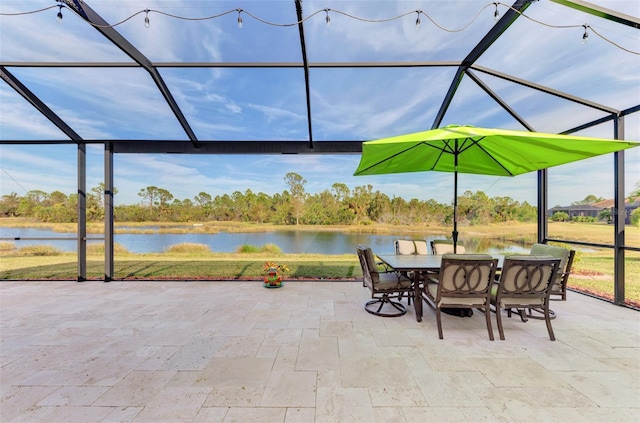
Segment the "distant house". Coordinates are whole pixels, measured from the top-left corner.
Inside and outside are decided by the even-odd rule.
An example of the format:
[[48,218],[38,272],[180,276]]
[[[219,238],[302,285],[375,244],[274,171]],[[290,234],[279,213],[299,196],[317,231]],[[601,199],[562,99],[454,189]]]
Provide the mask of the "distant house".
[[[604,210],[609,209],[613,212],[614,202],[613,198],[589,205],[578,205],[562,207],[560,206],[554,207],[548,210],[548,216],[552,216],[555,212],[564,212],[568,214],[569,220],[573,220],[576,217],[593,217],[597,219],[600,213]],[[625,224],[630,224],[630,216],[632,211],[640,207],[640,199],[637,199],[632,203],[625,199]]]
[[548,215],[551,216],[557,212],[563,212],[568,214],[570,221],[577,217],[592,217],[597,219],[600,212],[606,208],[592,205],[575,205],[573,206],[559,207],[561,206],[554,207],[548,210]]

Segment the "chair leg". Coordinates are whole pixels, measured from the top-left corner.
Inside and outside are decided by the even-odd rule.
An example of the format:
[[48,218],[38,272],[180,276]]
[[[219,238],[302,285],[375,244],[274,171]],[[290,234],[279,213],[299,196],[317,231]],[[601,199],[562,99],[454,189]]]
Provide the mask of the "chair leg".
[[442,325],[441,318],[441,312],[440,307],[436,307],[436,314],[438,333],[439,335],[439,339],[443,339]]
[[487,329],[489,334],[489,339],[494,342],[494,337],[490,316],[490,307],[487,303],[484,313],[486,318]]
[[549,307],[545,307],[544,311],[546,323],[550,339],[555,342],[555,336],[551,325],[551,321],[550,312],[548,308]]
[[501,310],[496,304],[496,316],[499,333],[500,338],[501,340],[505,340],[503,329],[503,327],[501,317]]

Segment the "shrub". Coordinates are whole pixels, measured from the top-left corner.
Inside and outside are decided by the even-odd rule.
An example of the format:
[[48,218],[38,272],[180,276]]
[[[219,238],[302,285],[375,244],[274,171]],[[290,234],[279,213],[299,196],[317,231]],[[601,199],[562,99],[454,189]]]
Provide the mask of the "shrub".
[[172,253],[191,254],[195,254],[210,253],[210,249],[208,245],[204,244],[192,243],[182,243],[178,244],[172,245],[165,249],[165,252]]
[[0,251],[10,251],[16,249],[16,246],[14,242],[6,241],[0,241]]
[[236,250],[237,253],[257,253],[261,251],[258,247],[248,244],[244,244],[239,247]]
[[568,213],[560,211],[556,211],[551,217],[552,222],[553,221],[557,221],[562,222],[569,220],[569,216]]
[[282,252],[281,248],[275,244],[266,244],[261,247],[260,251],[266,253],[277,254],[281,254]]
[[640,207],[633,210],[630,215],[630,222],[633,226],[640,227]]
[[19,254],[22,255],[45,256],[54,256],[59,255],[63,252],[50,245],[29,245],[31,246],[26,246],[19,249]]
[[[87,245],[86,251],[87,249],[87,254],[92,255],[103,255],[105,251],[104,244],[102,243],[91,243]],[[118,243],[114,243],[114,254],[128,254],[129,252],[125,247]]]

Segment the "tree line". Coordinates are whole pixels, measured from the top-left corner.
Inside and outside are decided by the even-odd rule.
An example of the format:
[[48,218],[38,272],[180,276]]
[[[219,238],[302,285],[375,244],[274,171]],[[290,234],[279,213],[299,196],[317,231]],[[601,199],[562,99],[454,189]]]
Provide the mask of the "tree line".
[[[346,225],[380,223],[402,225],[451,224],[453,220],[453,207],[449,204],[442,204],[432,199],[423,201],[416,199],[407,200],[375,191],[370,184],[349,188],[345,183],[334,183],[331,188],[315,194],[308,193],[305,188],[307,181],[298,173],[287,173],[284,179],[288,189],[276,194],[254,193],[251,189],[215,196],[202,191],[193,198],[177,199],[169,190],[154,186],[147,186],[138,192],[139,204],[114,205],[114,220],[124,222],[166,221],[173,222],[240,221],[285,225]],[[78,193],[67,195],[59,191],[48,193],[38,190],[33,190],[20,197],[15,193],[3,195],[0,201],[0,216],[33,218],[43,222],[77,222]],[[488,197],[485,193],[466,191],[458,199],[458,223],[475,225],[515,221],[528,222],[536,220],[537,208],[525,202],[521,203],[508,197]],[[104,183],[87,192],[86,213],[88,221],[100,221],[104,219]],[[117,190],[114,188],[115,203],[117,204]]]

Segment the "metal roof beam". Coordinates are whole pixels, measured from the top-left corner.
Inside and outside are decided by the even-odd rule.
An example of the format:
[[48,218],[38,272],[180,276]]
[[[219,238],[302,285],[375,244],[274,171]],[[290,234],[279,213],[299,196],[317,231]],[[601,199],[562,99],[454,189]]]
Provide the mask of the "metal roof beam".
[[[406,62],[309,62],[305,65],[309,68],[397,68],[420,67],[456,67],[461,65],[462,61],[409,61]],[[305,68],[304,62],[153,62],[152,67],[157,68],[275,68]],[[4,61],[0,61],[0,66],[13,67],[30,67],[39,68],[43,67],[52,68],[71,68],[75,67],[90,68],[139,68],[140,64],[132,62],[34,62],[26,61],[22,62]]]
[[[200,140],[198,148],[194,146],[187,140],[151,140],[137,139],[93,140],[83,140],[83,144],[106,145],[113,145],[113,153],[148,154],[252,154],[258,155],[269,154],[357,154],[362,152],[362,141],[316,141],[311,148],[307,140],[288,141],[223,140]],[[0,140],[0,145],[64,145],[73,144],[71,140]]]
[[551,0],[552,2],[581,11],[588,14],[616,22],[628,26],[638,29],[640,28],[640,19],[630,15],[625,14],[594,4],[580,0]]
[[484,67],[473,65],[472,69],[524,86],[530,88],[543,92],[595,109],[600,110],[604,112],[616,114],[619,113],[619,110],[575,96],[538,84],[519,78]]
[[181,154],[232,154],[247,155],[254,154],[258,155],[271,154],[356,154],[362,152],[362,141],[327,141],[315,142],[311,147],[307,141],[200,141],[197,149],[192,144],[182,141],[115,140],[111,142],[114,153]]
[[4,67],[0,65],[0,77],[11,87],[35,108],[72,140],[77,143],[79,143],[83,141],[81,136],[74,131],[71,127],[54,112],[37,96],[31,91],[18,79]]
[[309,147],[313,149],[312,115],[311,112],[310,93],[309,70],[305,39],[303,21],[304,23],[302,8],[302,0],[295,0],[296,12],[297,16],[303,64],[305,84],[305,89],[307,113],[307,117],[309,141]]
[[525,128],[530,131],[535,131],[535,129],[527,122],[505,102],[488,86],[479,78],[474,73],[467,69],[466,74],[495,101]]
[[161,76],[150,60],[145,56],[112,27],[85,2],[81,4],[72,0],[65,0],[66,5],[77,13],[81,17],[89,22],[97,30],[141,66],[148,72],[168,104],[170,108],[193,144],[197,146],[198,140],[170,91],[164,82]]
[[533,0],[516,0],[514,4],[508,9],[498,21],[464,59],[452,81],[431,127],[436,128],[440,126],[457,90],[466,70],[477,61],[480,56],[495,42],[528,7]]

